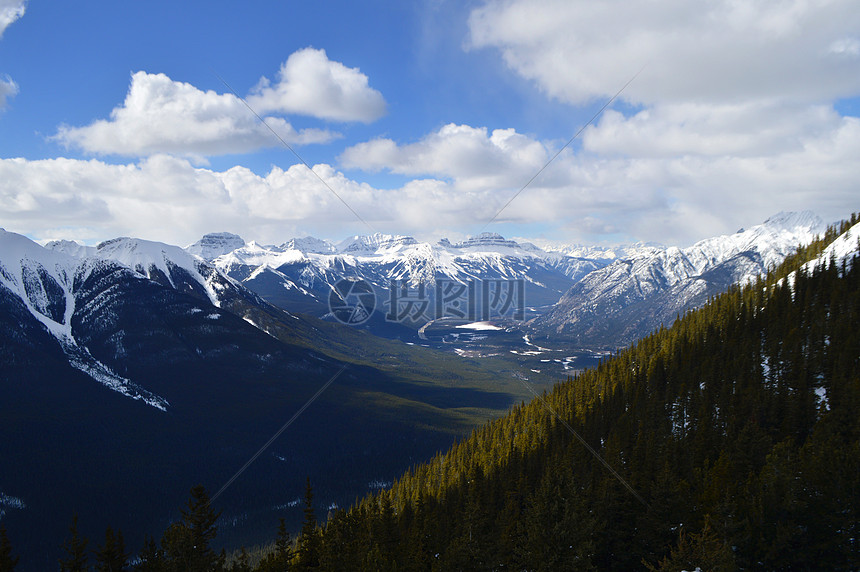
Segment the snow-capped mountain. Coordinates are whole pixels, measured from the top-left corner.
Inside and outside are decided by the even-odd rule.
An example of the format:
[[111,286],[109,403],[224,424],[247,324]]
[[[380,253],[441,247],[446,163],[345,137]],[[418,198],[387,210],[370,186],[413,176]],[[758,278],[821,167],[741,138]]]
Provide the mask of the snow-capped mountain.
[[201,240],[186,248],[187,251],[206,260],[211,260],[219,256],[230,252],[245,245],[244,240],[237,235],[226,232],[214,233],[205,235]]
[[733,234],[703,240],[688,248],[655,248],[632,257],[618,260],[590,274],[573,286],[549,312],[533,320],[530,325],[535,332],[547,337],[561,337],[583,345],[625,345],[650,332],[661,324],[669,324],[680,314],[705,303],[709,296],[722,292],[732,285],[753,280],[769,268],[778,264],[799,245],[808,243],[826,228],[821,219],[809,212],[779,213],[762,224]]
[[[32,320],[37,321],[52,335],[72,366],[109,388],[162,410],[167,409],[167,401],[117,373],[93,356],[85,344],[79,342],[72,324],[84,309],[78,294],[82,285],[88,283],[92,276],[118,269],[113,265],[89,258],[78,259],[65,253],[75,250],[68,244],[61,244],[59,252],[46,249],[22,236],[0,229],[0,293],[5,309],[21,317],[23,333],[32,329]],[[20,311],[22,304],[29,312],[29,316]],[[79,253],[87,252],[84,248]]]
[[[601,261],[571,256],[562,252],[549,252],[529,243],[517,243],[493,233],[483,234],[455,244],[444,238],[435,244],[418,241],[412,237],[380,234],[350,237],[336,244],[310,237],[293,239],[279,246],[265,246],[252,242],[209,259],[223,273],[238,281],[270,302],[283,308],[323,315],[328,311],[328,296],[335,284],[344,278],[365,280],[372,285],[381,301],[386,301],[392,281],[414,288],[424,285],[431,294],[441,279],[462,284],[483,280],[520,280],[524,283],[525,303],[531,307],[552,304],[576,281],[606,263]],[[202,252],[201,244],[220,243],[219,235],[208,235],[190,247],[188,252]]]
[[141,364],[162,354],[165,364],[177,359],[191,346],[195,356],[206,355],[205,346],[217,347],[216,337],[232,338],[235,329],[246,330],[252,325],[266,322],[265,314],[276,312],[260,298],[220,272],[212,265],[178,247],[138,239],[120,238],[104,242],[95,247],[85,247],[69,241],[53,242],[43,247],[23,236],[0,229],[0,310],[9,321],[9,331],[17,331],[13,338],[24,347],[55,347],[69,365],[114,391],[162,410],[168,409],[168,401],[147,387],[145,376],[135,373],[135,363]]

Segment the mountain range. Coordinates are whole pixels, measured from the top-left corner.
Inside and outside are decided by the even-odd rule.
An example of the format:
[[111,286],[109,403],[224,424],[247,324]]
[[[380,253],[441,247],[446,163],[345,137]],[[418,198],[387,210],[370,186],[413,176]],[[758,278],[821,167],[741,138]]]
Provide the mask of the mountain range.
[[[96,524],[108,521],[123,527],[132,546],[140,546],[142,534],[170,521],[190,485],[202,482],[215,491],[296,411],[334,376],[335,382],[219,501],[225,512],[225,541],[237,543],[252,537],[301,493],[305,476],[313,477],[321,508],[345,503],[462,436],[478,423],[497,416],[527,395],[519,380],[550,384],[559,375],[540,366],[523,371],[519,353],[493,350],[476,359],[469,353],[421,348],[420,321],[393,323],[383,317],[392,280],[414,291],[425,283],[432,297],[441,284],[499,281],[523,283],[529,322],[492,318],[476,326],[472,344],[494,344],[493,333],[504,334],[535,354],[534,338],[562,344],[612,345],[704,302],[711,291],[752,280],[823,229],[820,219],[808,213],[780,214],[753,228],[681,249],[642,244],[618,249],[537,246],[488,233],[462,242],[421,243],[410,237],[378,235],[351,238],[336,245],[316,238],[293,239],[279,246],[262,246],[227,233],[207,235],[188,249],[134,238],[116,238],[91,247],[63,240],[40,245],[23,236],[0,229],[0,435],[4,435],[0,467],[0,514],[31,540],[23,546],[28,561],[49,565],[75,512],[85,533],[97,536]],[[330,314],[330,297],[343,279],[366,281],[377,299],[374,318],[363,329],[342,325]]]
[[[329,312],[329,295],[340,280],[362,280],[372,286],[377,298],[377,320],[368,322],[372,332],[389,337],[409,337],[409,330],[395,329],[380,318],[386,310],[391,311],[391,283],[404,284],[413,289],[425,284],[432,309],[439,284],[491,281],[520,281],[523,285],[527,322],[519,327],[534,339],[561,340],[582,347],[623,346],[696,307],[734,284],[744,284],[778,264],[800,244],[807,244],[826,228],[822,220],[810,212],[777,214],[760,224],[733,234],[706,239],[686,248],[641,244],[611,248],[520,243],[489,232],[456,244],[444,239],[433,245],[407,236],[377,235],[352,237],[337,244],[311,237],[291,240],[279,246],[262,246],[228,233],[210,234],[185,250],[209,261],[219,270],[280,308],[324,316]],[[399,322],[417,328],[441,316],[430,313],[422,320]]]
[[752,281],[778,265],[800,245],[809,244],[815,236],[824,232],[826,226],[821,219],[809,212],[779,213],[761,224],[733,234],[703,240],[687,248],[657,248],[618,260],[589,274],[570,288],[550,310],[530,322],[534,340],[562,340],[579,345],[600,346],[625,346],[646,335],[661,325],[670,325],[679,316],[692,309],[700,307],[711,297],[724,292],[734,285],[742,285]]

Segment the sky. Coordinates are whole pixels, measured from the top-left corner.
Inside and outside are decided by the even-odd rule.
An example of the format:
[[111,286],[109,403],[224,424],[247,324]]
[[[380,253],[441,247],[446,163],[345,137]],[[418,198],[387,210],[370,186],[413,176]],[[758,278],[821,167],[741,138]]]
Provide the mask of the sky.
[[407,234],[423,240],[459,239],[485,232],[575,244],[613,244],[648,241],[680,246],[756,224],[781,211],[811,210],[830,223],[860,210],[860,4],[855,0],[676,0],[302,1],[282,0],[150,2],[0,0],[0,227],[41,241],[63,238],[90,244],[118,236],[132,236],[186,246],[209,232],[228,231],[268,245],[307,235],[338,241],[354,234]]

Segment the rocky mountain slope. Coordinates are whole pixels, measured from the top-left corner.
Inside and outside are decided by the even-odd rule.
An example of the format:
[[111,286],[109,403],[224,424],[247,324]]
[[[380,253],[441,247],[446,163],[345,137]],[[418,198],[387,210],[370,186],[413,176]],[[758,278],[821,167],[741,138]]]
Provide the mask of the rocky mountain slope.
[[709,297],[725,291],[732,285],[746,283],[778,264],[800,244],[807,244],[826,228],[824,223],[811,212],[777,214],[761,224],[734,234],[704,240],[684,249],[674,247],[647,252],[618,260],[587,275],[564,294],[551,310],[531,322],[532,340],[561,339],[582,346],[624,346],[649,333],[662,324],[670,325],[678,315],[704,304]]

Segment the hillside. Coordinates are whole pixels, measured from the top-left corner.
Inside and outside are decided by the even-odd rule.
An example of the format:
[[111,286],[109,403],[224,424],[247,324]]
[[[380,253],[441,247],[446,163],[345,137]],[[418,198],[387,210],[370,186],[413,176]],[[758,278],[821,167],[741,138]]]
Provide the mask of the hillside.
[[[860,334],[860,273],[856,217],[804,249],[762,281],[729,291],[601,364],[474,432],[470,438],[408,472],[389,489],[371,496],[349,511],[336,512],[319,532],[318,561],[322,569],[503,569],[532,570],[588,569],[633,570],[648,564],[664,569],[856,569],[859,565],[857,540],[860,511]],[[840,251],[825,248],[839,236]],[[594,448],[594,456],[577,437]]]

